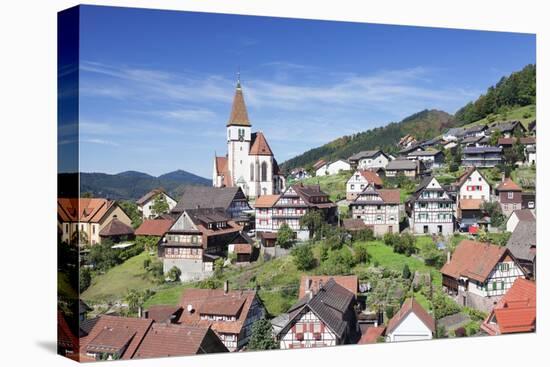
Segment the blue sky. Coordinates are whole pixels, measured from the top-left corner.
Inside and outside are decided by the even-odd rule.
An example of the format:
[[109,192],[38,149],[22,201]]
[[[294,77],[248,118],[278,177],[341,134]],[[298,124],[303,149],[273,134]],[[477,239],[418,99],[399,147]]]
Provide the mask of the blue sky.
[[127,170],[136,170],[157,175],[180,168],[210,178],[214,151],[221,155],[226,153],[225,131],[235,87],[236,73],[240,69],[244,93],[254,131],[264,131],[279,163],[336,138],[396,121],[425,108],[436,108],[452,113],[467,102],[474,99],[502,77],[535,61],[535,35],[275,18],[86,6],[81,9],[80,60],[80,167],[82,171],[116,173]]

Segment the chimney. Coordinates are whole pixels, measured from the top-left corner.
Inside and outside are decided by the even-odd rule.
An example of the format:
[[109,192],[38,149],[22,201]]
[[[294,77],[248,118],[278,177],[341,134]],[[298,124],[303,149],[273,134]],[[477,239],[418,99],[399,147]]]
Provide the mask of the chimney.
[[450,251],[447,251],[447,264],[450,263],[451,259],[451,255]]
[[143,311],[141,306],[139,306],[138,309],[138,318],[142,318],[143,316]]
[[224,294],[227,294],[229,290],[229,282],[230,281],[226,280],[224,282]]

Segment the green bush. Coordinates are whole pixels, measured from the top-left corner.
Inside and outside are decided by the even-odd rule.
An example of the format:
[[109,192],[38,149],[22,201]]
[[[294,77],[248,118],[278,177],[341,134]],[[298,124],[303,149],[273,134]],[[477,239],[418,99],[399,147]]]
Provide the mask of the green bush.
[[302,270],[303,271],[312,269],[315,265],[315,259],[313,255],[313,252],[310,245],[303,245],[295,247],[291,252],[291,254],[293,257],[293,261],[296,266],[298,270]]
[[367,263],[369,260],[369,256],[367,248],[367,245],[363,243],[355,243],[353,246],[354,254],[356,263]]

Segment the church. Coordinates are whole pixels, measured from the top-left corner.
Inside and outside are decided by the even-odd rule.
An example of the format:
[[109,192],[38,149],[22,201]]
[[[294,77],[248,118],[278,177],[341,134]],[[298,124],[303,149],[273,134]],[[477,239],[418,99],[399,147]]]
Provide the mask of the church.
[[251,133],[251,125],[245,103],[240,79],[237,84],[230,116],[227,126],[227,155],[221,157],[215,156],[213,168],[213,187],[230,187],[239,186],[248,197],[257,197],[263,195],[281,194],[285,187],[285,181],[266,138],[262,132]]

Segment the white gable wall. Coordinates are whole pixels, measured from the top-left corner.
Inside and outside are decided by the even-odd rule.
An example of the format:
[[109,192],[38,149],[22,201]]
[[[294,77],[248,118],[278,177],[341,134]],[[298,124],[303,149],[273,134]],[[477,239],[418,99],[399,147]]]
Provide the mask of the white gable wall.
[[386,335],[386,341],[389,342],[409,341],[418,340],[428,340],[433,338],[432,332],[420,319],[417,315],[412,312],[410,312],[392,332]]
[[479,199],[489,201],[491,200],[491,190],[489,184],[476,169],[467,179],[464,184],[460,188],[459,199]]

